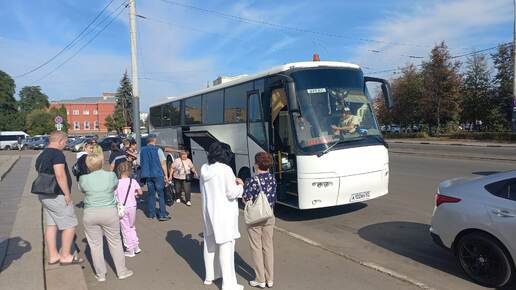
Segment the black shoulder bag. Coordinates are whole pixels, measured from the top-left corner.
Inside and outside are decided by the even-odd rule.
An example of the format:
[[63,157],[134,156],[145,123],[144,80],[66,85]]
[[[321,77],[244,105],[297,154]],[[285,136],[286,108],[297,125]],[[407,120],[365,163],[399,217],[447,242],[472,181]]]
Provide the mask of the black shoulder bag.
[[33,181],[31,189],[31,192],[35,194],[48,195],[57,195],[56,191],[57,181],[54,174],[50,174],[42,172],[41,171],[42,163],[44,162],[40,162],[40,164],[38,168],[38,174],[37,178]]

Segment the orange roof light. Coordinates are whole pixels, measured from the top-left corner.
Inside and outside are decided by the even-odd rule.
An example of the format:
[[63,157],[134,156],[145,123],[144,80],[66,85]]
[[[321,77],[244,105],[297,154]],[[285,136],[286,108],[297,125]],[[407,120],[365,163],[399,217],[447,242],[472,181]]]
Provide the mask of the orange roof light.
[[313,56],[313,61],[315,62],[316,61],[320,61],[320,58],[318,53],[314,53]]

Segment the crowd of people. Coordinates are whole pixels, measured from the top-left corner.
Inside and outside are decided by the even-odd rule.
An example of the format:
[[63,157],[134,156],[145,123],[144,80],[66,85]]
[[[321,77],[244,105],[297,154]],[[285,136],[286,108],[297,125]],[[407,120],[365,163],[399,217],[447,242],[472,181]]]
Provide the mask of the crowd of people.
[[[177,150],[180,154],[169,166],[163,149],[156,145],[156,136],[150,134],[145,145],[137,152],[135,143],[127,139],[120,147],[113,144],[106,167],[102,150],[93,139],[85,144],[83,152],[78,157],[71,171],[77,178],[79,189],[84,195],[83,225],[87,241],[91,251],[91,257],[96,279],[100,282],[105,281],[107,272],[103,248],[103,237],[106,238],[118,278],[125,279],[135,274],[125,266],[125,257],[132,257],[142,252],[135,225],[138,198],[144,203],[146,217],[166,221],[172,219],[166,209],[167,189],[172,191],[175,196],[167,197],[179,203],[183,201],[187,206],[191,206],[191,183],[198,178],[202,199],[202,213],[205,273],[204,284],[209,285],[222,277],[222,290],[244,289],[237,282],[234,263],[235,241],[240,238],[238,198],[243,200],[250,208],[261,195],[265,197],[267,207],[274,208],[276,201],[276,180],[269,171],[273,163],[271,154],[260,151],[255,157],[255,176],[245,181],[235,176],[231,164],[233,154],[229,145],[217,142],[210,145],[208,152],[208,162],[201,166],[199,173],[185,150]],[[84,259],[73,254],[72,245],[78,223],[71,197],[72,180],[63,151],[67,138],[65,133],[57,131],[51,134],[48,147],[37,157],[36,164],[38,178],[34,181],[33,188],[51,188],[51,190],[37,190],[45,216],[45,239],[49,254],[48,263],[66,265],[83,263]],[[248,285],[259,288],[274,287],[273,266],[274,262],[273,243],[274,215],[252,223],[246,221],[250,247],[256,276]],[[57,250],[56,239],[58,231],[62,231],[61,250]],[[147,193],[143,198],[142,184],[147,186]],[[50,186],[46,181],[50,177]]]

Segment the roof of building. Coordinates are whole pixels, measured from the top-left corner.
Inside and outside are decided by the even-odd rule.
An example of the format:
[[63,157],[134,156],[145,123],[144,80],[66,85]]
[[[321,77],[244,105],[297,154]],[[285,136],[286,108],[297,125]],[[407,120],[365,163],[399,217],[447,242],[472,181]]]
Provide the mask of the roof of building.
[[255,79],[287,71],[292,69],[299,68],[333,67],[346,68],[356,69],[360,69],[360,66],[351,63],[331,61],[308,61],[306,62],[300,62],[290,63],[282,65],[277,66],[261,72],[251,75],[247,75],[236,78],[233,80],[226,82],[207,88],[201,90],[185,96],[167,97],[165,101],[163,99],[155,105],[160,105],[171,101],[183,99],[188,97],[193,96],[228,87]]
[[76,99],[62,100],[56,100],[52,101],[52,103],[65,104],[71,103],[80,104],[86,104],[107,103],[115,103],[116,101],[116,93],[103,93],[101,97],[81,97]]

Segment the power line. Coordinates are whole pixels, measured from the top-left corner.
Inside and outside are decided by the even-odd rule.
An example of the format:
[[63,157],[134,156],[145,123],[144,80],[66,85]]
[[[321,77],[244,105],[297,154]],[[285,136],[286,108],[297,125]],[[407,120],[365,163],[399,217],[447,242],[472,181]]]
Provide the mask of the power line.
[[43,67],[55,59],[64,52],[68,49],[76,44],[76,43],[82,36],[97,20],[107,9],[114,1],[115,0],[111,0],[100,12],[98,12],[94,19],[70,42],[56,54],[44,62],[30,70],[19,75],[15,76],[15,78],[18,78],[23,77],[36,71]]
[[110,21],[103,27],[87,42],[83,45],[72,55],[66,59],[56,67],[52,70],[40,78],[35,81],[36,83],[44,79],[52,74],[64,65],[78,54],[87,46],[101,34],[114,20],[118,18],[118,17],[124,10],[127,6],[127,2],[124,2],[111,13],[108,17],[104,19],[101,23],[103,22],[114,14],[119,10],[120,10],[116,15],[115,17],[112,17]]
[[304,28],[297,27],[284,25],[267,21],[256,19],[247,18],[222,12],[216,10],[208,9],[188,4],[178,2],[170,0],[161,0],[162,2],[201,12],[214,15],[219,17],[236,21],[249,24],[256,24],[271,27],[278,29],[297,32],[301,33],[305,33],[319,35],[329,37],[339,38],[352,39],[364,42],[376,43],[380,43],[401,46],[426,47],[425,48],[431,47],[428,45],[424,45],[405,43],[384,41],[382,40],[363,38],[356,38],[347,36],[340,34],[333,33],[321,31],[317,31]]
[[[471,52],[453,56],[449,57],[452,59],[462,58],[465,57],[478,54],[484,54],[491,50],[506,46],[512,45],[512,42],[506,42],[508,43],[503,43],[499,45],[479,50],[476,50]],[[403,69],[398,67],[398,68],[387,69],[378,71],[368,72],[368,74],[379,74],[391,72],[397,72]],[[415,65],[418,67],[422,66],[422,64],[417,64],[419,65]]]

